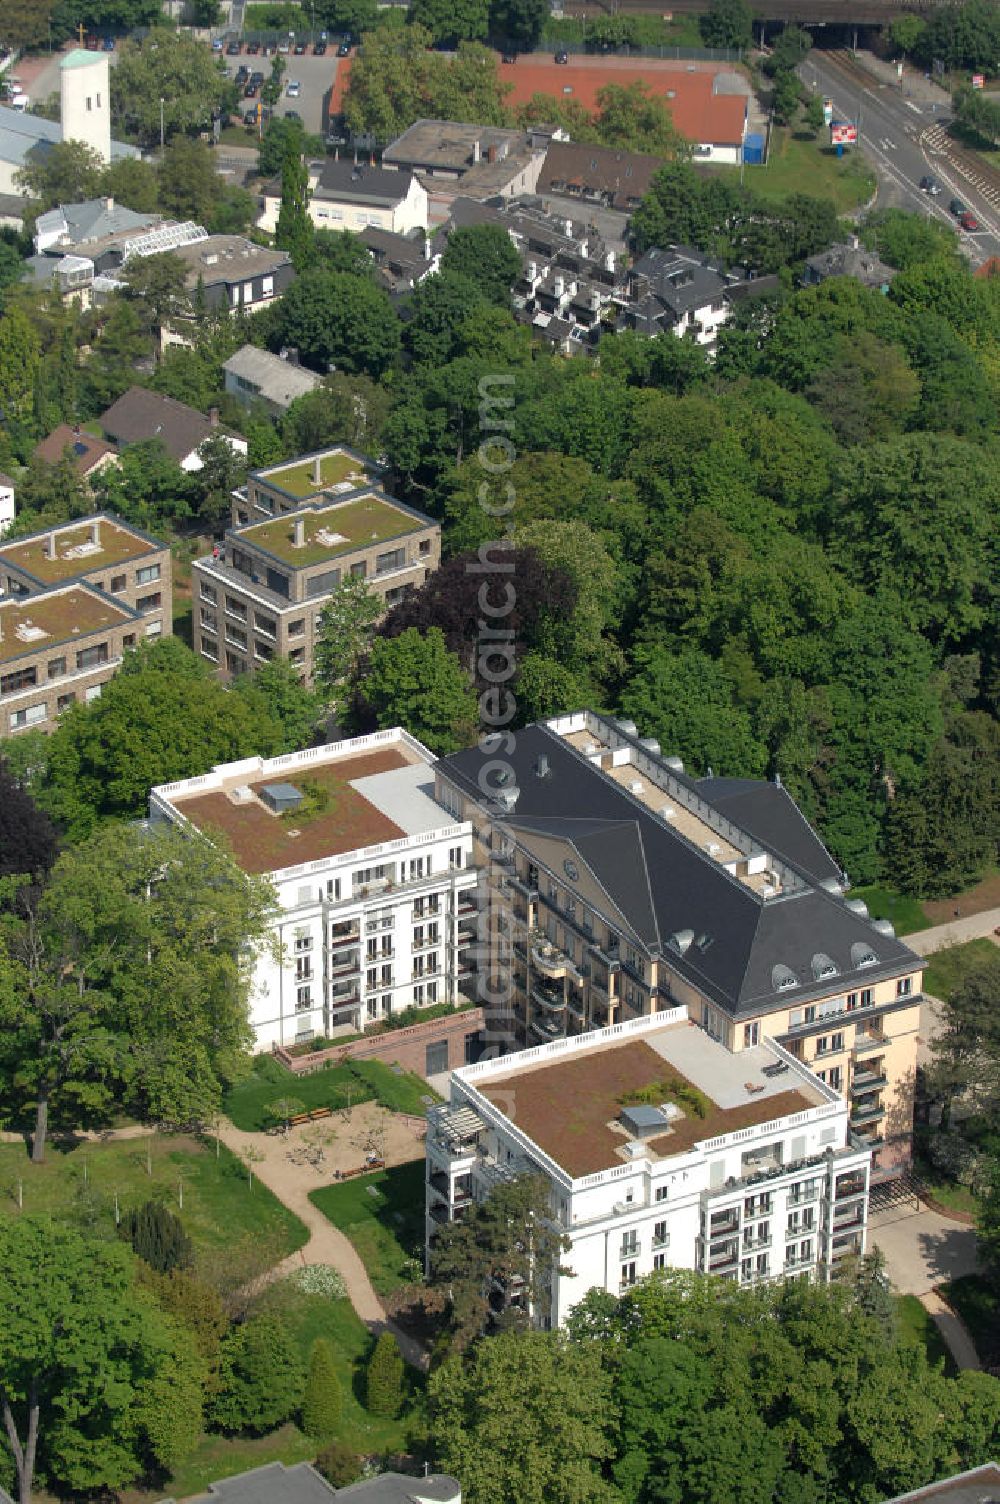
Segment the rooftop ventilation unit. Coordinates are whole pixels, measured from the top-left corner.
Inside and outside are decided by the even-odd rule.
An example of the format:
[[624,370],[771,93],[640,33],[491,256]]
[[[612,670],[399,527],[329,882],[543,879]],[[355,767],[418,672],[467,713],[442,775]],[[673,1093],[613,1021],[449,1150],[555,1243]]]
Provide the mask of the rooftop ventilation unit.
[[662,806],[660,810],[661,817],[665,820],[673,820],[675,817],[675,808],[668,804]]
[[[670,1114],[659,1106],[645,1105],[635,1105],[622,1108],[619,1114],[619,1119],[622,1125],[634,1139],[646,1139],[666,1132],[670,1125]],[[674,1107],[673,1116],[677,1116],[677,1111]]]
[[641,794],[643,789],[643,783],[641,779],[634,779],[629,781],[629,791],[634,794]]
[[302,792],[292,784],[286,783],[275,783],[263,785],[260,790],[260,797],[265,806],[274,813],[279,815],[297,809],[302,802],[303,798]]
[[719,855],[722,850],[721,844],[715,841],[710,841],[706,843],[705,848],[708,854],[714,857]]
[[252,788],[248,785],[238,785],[231,790],[229,795],[230,799],[234,804],[241,805],[249,803],[253,801],[254,796]]
[[550,777],[550,767],[548,758],[546,754],[540,754],[536,761],[534,769],[535,774],[539,779],[544,779]]

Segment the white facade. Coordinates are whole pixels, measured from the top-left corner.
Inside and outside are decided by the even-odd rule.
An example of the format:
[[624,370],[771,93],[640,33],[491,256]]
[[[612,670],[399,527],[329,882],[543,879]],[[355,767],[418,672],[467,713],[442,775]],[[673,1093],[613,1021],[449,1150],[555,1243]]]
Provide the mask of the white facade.
[[[553,1215],[572,1242],[562,1261],[570,1273],[555,1279],[551,1312],[538,1312],[539,1323],[558,1325],[593,1286],[618,1295],[638,1279],[664,1267],[710,1272],[746,1284],[783,1277],[826,1276],[839,1259],[865,1249],[870,1152],[850,1141],[847,1103],[772,1040],[737,1057],[689,1023],[684,1006],[453,1071],[450,1104],[430,1110],[427,1140],[427,1244],[440,1224],[461,1215],[470,1201],[483,1199],[498,1179],[525,1172],[543,1175],[550,1182]],[[784,1091],[802,1089],[816,1105],[701,1141],[673,1156],[623,1136],[620,1163],[574,1178],[517,1125],[517,1074],[639,1039],[655,1046],[669,1063],[677,1054],[689,1076],[696,1061],[700,1089],[710,1095],[713,1076],[732,1082],[732,1072],[761,1077]],[[492,1079],[504,1079],[504,1111],[480,1090]]]
[[15,491],[13,483],[5,476],[0,476],[0,539],[8,531],[16,516]]
[[62,140],[82,142],[98,154],[105,165],[111,161],[111,138],[109,58],[107,53],[74,49],[61,60],[60,75]]
[[[370,226],[404,236],[428,226],[428,193],[415,174],[411,174],[405,192],[391,203],[383,195],[366,203],[359,192],[339,200],[332,194],[318,192],[320,175],[315,171],[311,176],[308,212],[314,226],[320,229],[358,232]],[[272,233],[276,229],[281,200],[280,193],[264,192],[262,211],[256,222],[258,227]]]
[[401,837],[359,849],[337,850],[324,857],[270,872],[279,902],[269,945],[257,955],[250,1011],[258,1050],[362,1029],[408,1007],[460,1001],[461,988],[471,986],[478,922],[477,875],[472,866],[472,824],[455,822],[432,798],[432,754],[406,732],[398,728],[271,759],[256,758],[219,766],[206,775],[151,790],[150,817],[186,822],[185,802],[193,796],[223,793],[237,806],[260,805],[250,788],[271,781],[294,783],[297,775],[388,748],[397,748],[408,758],[404,767],[351,781],[350,786],[406,832]]

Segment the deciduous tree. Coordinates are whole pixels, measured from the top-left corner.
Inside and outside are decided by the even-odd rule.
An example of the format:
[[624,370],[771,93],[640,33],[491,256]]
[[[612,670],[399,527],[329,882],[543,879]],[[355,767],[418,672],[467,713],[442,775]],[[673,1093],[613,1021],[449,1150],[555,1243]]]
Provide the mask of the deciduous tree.
[[214,1426],[226,1432],[245,1432],[261,1434],[275,1428],[297,1411],[303,1400],[304,1377],[299,1356],[279,1318],[270,1312],[249,1319],[229,1332],[222,1342],[219,1391],[210,1401],[209,1418]]
[[359,728],[403,726],[440,756],[469,743],[474,733],[476,710],[475,692],[458,658],[447,649],[441,630],[433,627],[424,634],[410,628],[394,638],[379,638],[375,641],[362,676],[355,681],[355,699],[350,715]]

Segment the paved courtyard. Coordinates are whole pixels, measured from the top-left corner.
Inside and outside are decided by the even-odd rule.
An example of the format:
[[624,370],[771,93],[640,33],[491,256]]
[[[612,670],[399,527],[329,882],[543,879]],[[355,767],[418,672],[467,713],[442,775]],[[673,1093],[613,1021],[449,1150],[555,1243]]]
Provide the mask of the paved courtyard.
[[885,1255],[888,1275],[900,1293],[922,1296],[943,1282],[976,1271],[976,1238],[975,1229],[946,1218],[922,1205],[916,1211],[910,1205],[874,1215],[869,1221],[869,1246],[878,1245]]

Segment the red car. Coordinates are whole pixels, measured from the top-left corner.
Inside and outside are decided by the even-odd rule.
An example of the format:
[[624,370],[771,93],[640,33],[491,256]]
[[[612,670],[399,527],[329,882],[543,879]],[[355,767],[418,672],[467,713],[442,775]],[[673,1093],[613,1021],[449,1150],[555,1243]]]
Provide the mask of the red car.
[[979,223],[975,216],[969,211],[965,211],[959,218],[959,225],[965,230],[971,232],[979,229]]

